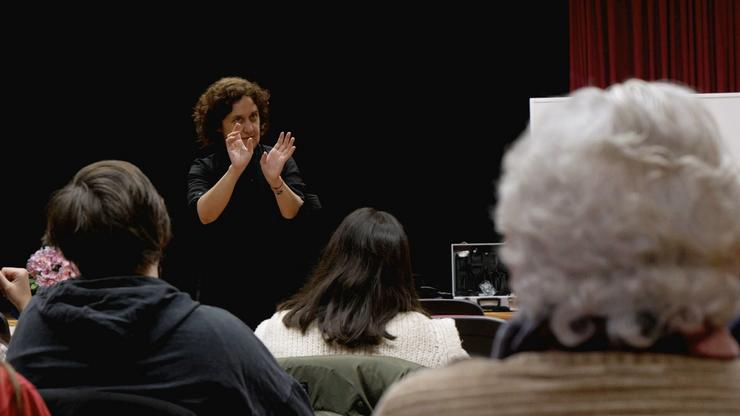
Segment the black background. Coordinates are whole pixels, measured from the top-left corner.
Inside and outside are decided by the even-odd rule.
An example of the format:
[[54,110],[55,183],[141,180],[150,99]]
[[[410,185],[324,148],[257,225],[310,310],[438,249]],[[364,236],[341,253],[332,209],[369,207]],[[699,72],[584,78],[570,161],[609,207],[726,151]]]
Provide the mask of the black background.
[[308,184],[320,195],[324,208],[315,237],[321,244],[346,213],[365,205],[393,212],[406,227],[411,241],[414,269],[420,281],[450,290],[450,243],[499,241],[488,213],[495,202],[494,185],[503,151],[527,125],[529,97],[563,95],[568,90],[568,44],[567,1],[502,6],[494,4],[476,9],[444,8],[403,12],[384,5],[350,10],[292,9],[291,17],[252,10],[245,3],[232,9],[197,10],[186,19],[179,13],[120,10],[85,10],[86,15],[97,12],[98,18],[68,20],[46,9],[43,18],[27,10],[21,14],[5,13],[5,21],[20,19],[21,31],[4,29],[2,168],[2,245],[0,266],[22,265],[39,246],[44,226],[44,207],[50,193],[65,184],[79,168],[94,161],[111,158],[132,161],[148,175],[165,198],[173,218],[174,239],[165,262],[164,277],[186,290],[193,289],[188,263],[192,258],[185,198],[186,175],[195,149],[191,110],[198,97],[209,84],[223,76],[240,76],[256,81],[271,91],[272,128],[262,140],[271,144],[281,130],[291,130],[297,138],[295,157]]

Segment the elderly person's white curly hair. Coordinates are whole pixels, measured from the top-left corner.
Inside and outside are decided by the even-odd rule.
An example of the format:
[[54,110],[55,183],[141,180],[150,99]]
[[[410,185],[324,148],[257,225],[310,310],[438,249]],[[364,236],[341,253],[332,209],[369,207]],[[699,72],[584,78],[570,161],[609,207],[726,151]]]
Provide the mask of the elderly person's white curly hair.
[[715,122],[689,89],[668,83],[631,80],[604,90],[589,87],[575,92],[564,107],[545,116],[535,135],[529,128],[504,158],[504,173],[499,184],[495,223],[507,242],[501,254],[512,275],[512,285],[524,314],[535,319],[549,319],[552,332],[565,346],[575,346],[590,337],[596,328],[590,318],[603,318],[611,341],[640,348],[649,347],[661,335],[725,326],[740,310],[740,173],[723,148]]

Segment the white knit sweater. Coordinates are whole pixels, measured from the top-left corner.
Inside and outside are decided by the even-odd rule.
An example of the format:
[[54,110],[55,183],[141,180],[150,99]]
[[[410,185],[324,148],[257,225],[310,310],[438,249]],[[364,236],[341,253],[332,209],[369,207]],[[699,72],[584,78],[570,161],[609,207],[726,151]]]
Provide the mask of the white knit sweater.
[[396,336],[395,340],[385,340],[378,346],[371,348],[349,349],[329,344],[325,342],[316,324],[312,324],[303,335],[299,329],[286,327],[282,320],[287,311],[279,311],[269,319],[264,321],[257,327],[255,334],[267,347],[275,357],[286,357],[351,354],[391,356],[417,363],[427,367],[440,367],[456,360],[468,358],[468,354],[462,348],[460,339],[453,319],[431,319],[422,314],[415,312],[400,313],[387,324],[387,333]]

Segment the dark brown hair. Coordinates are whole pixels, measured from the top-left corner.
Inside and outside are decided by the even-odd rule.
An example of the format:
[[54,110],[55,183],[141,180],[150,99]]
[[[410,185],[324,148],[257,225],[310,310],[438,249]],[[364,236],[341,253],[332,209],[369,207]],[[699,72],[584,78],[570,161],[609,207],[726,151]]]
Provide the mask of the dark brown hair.
[[386,324],[399,313],[413,311],[424,313],[415,290],[411,267],[408,239],[402,226],[395,217],[388,213],[371,208],[361,208],[349,214],[334,232],[309,280],[297,294],[280,305],[277,310],[288,310],[283,320],[287,327],[299,328],[304,332],[315,321],[327,342],[353,348],[380,344],[384,338],[395,339],[386,329]]
[[261,135],[265,134],[269,128],[269,102],[270,94],[268,90],[262,88],[256,83],[237,77],[228,77],[221,79],[210,85],[200,97],[194,107],[193,116],[198,142],[202,148],[211,147],[215,144],[224,143],[224,137],[221,131],[222,122],[233,109],[233,104],[246,96],[252,98],[258,109],[261,124],[260,129]]
[[170,220],[163,200],[147,177],[135,166],[127,162],[109,160],[94,163],[82,168],[66,186],[52,195],[47,208],[47,225],[44,242],[59,248],[67,259],[77,264],[83,277],[98,277],[116,275],[137,274],[160,259],[171,237]]

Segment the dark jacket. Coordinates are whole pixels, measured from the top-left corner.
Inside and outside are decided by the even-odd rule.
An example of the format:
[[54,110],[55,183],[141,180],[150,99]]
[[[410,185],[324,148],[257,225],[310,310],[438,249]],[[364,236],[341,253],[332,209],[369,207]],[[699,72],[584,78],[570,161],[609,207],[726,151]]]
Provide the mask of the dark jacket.
[[232,315],[222,309],[201,305],[159,278],[130,276],[93,279],[71,279],[40,290],[22,313],[8,351],[7,360],[38,388],[79,387],[149,396],[169,401],[192,410],[199,414],[217,414],[222,409],[228,409],[236,414],[313,414],[305,393],[295,380],[280,369],[271,354],[246,326]]

